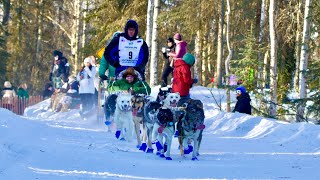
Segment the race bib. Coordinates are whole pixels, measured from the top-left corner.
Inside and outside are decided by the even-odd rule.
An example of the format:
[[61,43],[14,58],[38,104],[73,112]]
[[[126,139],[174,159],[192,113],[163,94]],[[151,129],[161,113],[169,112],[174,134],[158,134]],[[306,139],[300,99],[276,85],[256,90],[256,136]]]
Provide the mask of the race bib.
[[141,39],[133,40],[131,41],[122,36],[120,36],[119,41],[119,64],[122,66],[136,66],[136,65],[138,61],[140,49],[143,44],[143,40]]

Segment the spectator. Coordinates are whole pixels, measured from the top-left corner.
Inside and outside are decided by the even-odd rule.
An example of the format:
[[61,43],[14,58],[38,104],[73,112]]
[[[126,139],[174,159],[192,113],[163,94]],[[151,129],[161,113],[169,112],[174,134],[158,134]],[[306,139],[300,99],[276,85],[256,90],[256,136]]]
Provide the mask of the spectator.
[[66,82],[68,81],[69,71],[70,69],[68,61],[63,55],[63,53],[57,50],[55,50],[54,52],[53,50],[54,61],[52,65],[52,70],[50,74],[50,81],[54,82],[53,83],[53,87],[56,88],[61,88],[61,87],[63,83],[61,82]]
[[173,69],[170,65],[173,58],[169,56],[168,57],[168,53],[173,52],[171,53],[175,52],[175,46],[176,46],[174,42],[173,38],[168,38],[167,41],[167,48],[162,48],[162,52],[164,57],[166,60],[164,67],[164,68],[161,79],[162,79],[161,87],[166,87],[168,84],[168,80],[167,80],[170,73],[172,73]]
[[181,59],[187,52],[187,44],[186,42],[182,40],[182,35],[178,33],[177,32],[174,36],[174,41],[176,45],[175,50],[174,52],[170,52],[168,55],[173,58],[174,62],[173,60],[171,63],[171,67],[174,67],[174,64],[173,66],[175,60],[179,58]]
[[236,90],[237,102],[233,111],[234,112],[244,113],[247,114],[251,115],[251,106],[250,104],[251,100],[249,95],[246,91],[245,87],[241,85],[242,86],[237,87]]
[[91,58],[88,57],[84,59],[84,65],[79,73],[78,72],[77,78],[77,82],[78,80],[80,85],[79,89],[79,93],[81,101],[82,107],[82,112],[80,112],[84,115],[88,113],[93,107],[94,101],[93,97],[94,97],[95,90],[94,83],[94,78],[96,73],[96,69],[91,63]]
[[184,98],[190,98],[189,91],[193,83],[197,83],[197,79],[193,79],[192,80],[190,67],[194,64],[195,60],[194,56],[188,53],[184,55],[182,59],[181,58],[177,58],[175,61],[174,65],[173,78],[172,88],[172,92],[179,92],[181,97]]
[[28,99],[29,98],[29,94],[27,90],[27,84],[26,83],[22,83],[18,88],[17,94],[19,98],[24,98]]
[[13,88],[12,87],[11,83],[9,81],[5,81],[4,83],[4,87],[1,93],[2,95],[2,99],[4,107],[5,108],[9,110],[13,110],[14,105],[13,104],[13,99],[16,95],[16,94]]
[[67,90],[68,89],[67,93],[70,94],[75,95],[73,96],[77,96],[79,92],[79,82],[77,81],[75,76],[74,75],[70,75],[72,76],[69,76],[68,81],[68,86]]
[[45,90],[44,90],[42,95],[44,100],[45,99],[51,98],[51,94],[52,95],[54,91],[53,86],[51,83],[47,83],[45,86]]
[[115,73],[116,77],[123,70],[127,69],[128,67],[132,67],[139,72],[144,80],[145,78],[145,67],[148,61],[149,56],[149,52],[148,47],[146,43],[143,39],[137,37],[138,33],[138,24],[133,20],[129,20],[126,24],[124,29],[124,33],[122,33],[117,37],[113,38],[111,42],[107,46],[104,53],[104,57],[112,66],[116,68]]

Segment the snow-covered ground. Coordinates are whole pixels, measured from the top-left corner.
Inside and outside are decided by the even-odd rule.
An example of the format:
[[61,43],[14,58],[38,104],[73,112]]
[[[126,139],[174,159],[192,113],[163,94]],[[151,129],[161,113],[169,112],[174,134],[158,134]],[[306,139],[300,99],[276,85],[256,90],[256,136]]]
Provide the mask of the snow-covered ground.
[[[0,180],[61,179],[196,179],[290,179],[313,180],[320,179],[319,167],[320,157],[320,126],[305,123],[291,124],[261,117],[250,116],[238,113],[228,113],[220,112],[218,107],[208,88],[198,86],[191,89],[191,97],[201,100],[204,104],[206,118],[205,122],[206,128],[204,132],[200,152],[199,161],[191,161],[191,154],[184,158],[179,155],[177,138],[174,139],[171,153],[172,161],[167,161],[153,154],[147,154],[136,149],[136,141],[130,142],[120,141],[115,138],[113,132],[107,132],[106,126],[100,124],[95,120],[82,120],[76,110],[64,113],[53,113],[44,111],[49,102],[45,101],[27,109],[24,116],[18,116],[5,109],[0,109]],[[216,100],[221,101],[224,109],[225,105],[225,96],[222,90],[213,89]],[[157,88],[153,88],[153,94],[156,94]],[[231,99],[235,100],[234,94]]]

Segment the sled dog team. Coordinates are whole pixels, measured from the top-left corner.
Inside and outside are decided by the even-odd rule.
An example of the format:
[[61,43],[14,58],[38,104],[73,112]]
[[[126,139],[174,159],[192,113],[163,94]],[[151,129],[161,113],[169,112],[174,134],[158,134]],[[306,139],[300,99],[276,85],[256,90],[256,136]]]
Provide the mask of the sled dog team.
[[[105,112],[108,114],[106,124],[110,126],[112,119],[116,125],[117,129],[115,133],[116,138],[130,142],[135,134],[136,137],[138,149],[147,153],[153,153],[153,147],[156,146],[156,154],[167,160],[172,160],[170,153],[173,136],[178,137],[180,153],[183,156],[192,152],[192,160],[198,160],[197,157],[199,154],[199,149],[202,138],[202,134],[204,127],[204,116],[203,105],[200,100],[188,99],[180,98],[180,93],[171,93],[171,88],[160,88],[156,101],[151,96],[147,96],[142,94],[132,94],[125,92],[110,95],[106,98],[105,107]],[[115,103],[115,109],[113,113],[112,106],[113,108]],[[139,129],[142,125],[142,131]],[[193,147],[191,144],[193,141]]]

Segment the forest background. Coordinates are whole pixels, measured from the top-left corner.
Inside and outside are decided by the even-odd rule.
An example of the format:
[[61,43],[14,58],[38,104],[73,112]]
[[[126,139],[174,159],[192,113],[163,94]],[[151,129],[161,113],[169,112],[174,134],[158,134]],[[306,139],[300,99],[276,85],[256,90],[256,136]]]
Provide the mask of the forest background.
[[199,85],[227,89],[227,97],[234,86],[229,85],[229,76],[235,74],[239,79],[243,79],[246,87],[259,102],[256,106],[253,106],[254,114],[281,119],[295,116],[294,120],[299,122],[313,120],[320,122],[320,51],[319,47],[320,1],[314,0],[236,0],[93,0],[0,0],[0,90],[4,81],[9,80],[13,85],[17,86],[21,83],[27,82],[31,94],[37,95],[43,91],[44,85],[48,82],[53,60],[52,52],[56,49],[61,50],[71,65],[72,74],[76,74],[82,66],[83,59],[90,55],[95,55],[106,43],[115,31],[122,31],[127,19],[135,19],[139,25],[139,36],[145,39],[150,49],[150,58],[147,68],[147,81],[152,85],[157,85],[165,62],[160,49],[166,45],[166,39],[178,32],[182,34],[184,39],[188,44],[188,51],[196,56],[196,63],[192,68],[193,76],[199,78]]

